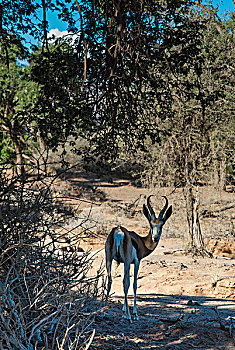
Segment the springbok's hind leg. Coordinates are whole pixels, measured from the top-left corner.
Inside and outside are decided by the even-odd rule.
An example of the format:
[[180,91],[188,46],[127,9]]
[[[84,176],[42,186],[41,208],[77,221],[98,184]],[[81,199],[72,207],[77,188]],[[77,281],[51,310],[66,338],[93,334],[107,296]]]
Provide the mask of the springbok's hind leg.
[[111,288],[112,282],[111,268],[112,266],[112,259],[111,261],[109,260],[106,261],[106,266],[108,277],[107,284],[106,289],[107,287],[106,300],[107,300],[109,296]]
[[123,313],[123,317],[127,319],[131,322],[131,317],[128,302],[128,292],[130,284],[130,265],[128,265],[125,263],[124,271],[124,275],[123,284],[125,298],[124,301],[123,310],[122,308]]
[[134,320],[138,320],[139,319],[137,314],[136,299],[137,285],[137,281],[139,266],[139,262],[140,261],[136,260],[134,266],[134,281],[133,285],[134,295],[134,299],[133,316]]

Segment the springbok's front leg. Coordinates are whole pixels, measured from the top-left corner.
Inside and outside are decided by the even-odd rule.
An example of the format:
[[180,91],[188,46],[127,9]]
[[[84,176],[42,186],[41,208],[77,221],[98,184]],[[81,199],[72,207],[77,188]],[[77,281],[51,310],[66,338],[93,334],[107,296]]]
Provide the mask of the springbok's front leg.
[[123,310],[122,308],[123,313],[123,317],[129,320],[131,324],[131,317],[128,302],[128,292],[130,284],[130,265],[125,263],[124,264],[124,274],[123,285],[125,298],[124,301]]
[[139,267],[139,261],[137,260],[135,260],[134,267],[134,280],[133,287],[134,295],[134,299],[133,316],[134,320],[138,320],[139,319],[137,314],[136,301],[137,282],[138,273]]

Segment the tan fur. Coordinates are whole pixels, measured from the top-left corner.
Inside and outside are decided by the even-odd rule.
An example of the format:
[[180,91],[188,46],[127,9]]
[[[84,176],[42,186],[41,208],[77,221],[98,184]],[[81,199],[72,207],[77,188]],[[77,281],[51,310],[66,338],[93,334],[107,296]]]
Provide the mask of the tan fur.
[[133,311],[134,319],[138,319],[136,304],[137,278],[140,261],[153,252],[157,245],[161,236],[163,226],[172,213],[172,205],[167,210],[168,200],[164,195],[166,202],[157,219],[149,201],[151,195],[147,199],[147,206],[143,204],[143,212],[150,224],[150,230],[148,235],[143,237],[132,231],[130,231],[120,225],[112,229],[108,237],[105,245],[106,267],[108,276],[107,289],[107,299],[110,292],[112,281],[111,268],[113,260],[124,263],[124,271],[123,286],[125,298],[124,297],[123,316],[131,322],[131,318],[127,299],[130,282],[130,265],[134,263],[134,281],[133,285],[134,295],[134,304]]
[[[131,322],[131,318],[127,299],[130,282],[130,264],[135,264],[134,281],[134,307],[133,311],[134,319],[138,319],[136,307],[137,274],[138,274],[139,263],[143,258],[151,253],[155,248],[157,243],[153,243],[151,230],[148,235],[144,237],[139,236],[139,235],[132,231],[130,231],[123,227],[115,227],[111,232],[108,237],[105,245],[106,261],[106,267],[108,275],[107,294],[107,298],[111,288],[112,280],[111,271],[112,259],[117,260],[118,263],[125,262],[125,271],[123,281],[123,287],[125,296],[123,310],[123,316]],[[121,232],[117,230],[121,230],[124,234],[123,239],[120,244],[120,252],[115,251],[116,246],[115,241],[115,232]],[[120,261],[118,260],[120,254]],[[136,256],[134,253],[136,250]]]

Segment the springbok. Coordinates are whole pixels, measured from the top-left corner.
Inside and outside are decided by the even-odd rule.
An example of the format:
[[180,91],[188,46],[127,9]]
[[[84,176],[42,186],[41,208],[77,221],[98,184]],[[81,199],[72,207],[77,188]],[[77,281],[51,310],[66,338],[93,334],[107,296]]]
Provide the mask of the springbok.
[[125,296],[123,308],[123,317],[127,319],[131,322],[131,317],[127,299],[128,297],[128,292],[130,284],[130,264],[134,264],[134,281],[133,285],[134,295],[134,299],[133,316],[134,320],[138,320],[136,304],[137,278],[140,261],[153,252],[159,242],[163,226],[172,213],[172,205],[167,210],[168,204],[168,200],[166,196],[163,196],[166,202],[163,208],[160,212],[157,219],[154,211],[151,206],[150,201],[150,195],[147,199],[147,206],[143,203],[143,212],[150,224],[150,230],[148,236],[142,237],[133,231],[130,231],[119,225],[112,229],[106,241],[105,247],[106,263],[106,267],[108,276],[107,291],[107,299],[110,292],[112,282],[111,269],[113,258],[119,264],[124,262],[124,270],[123,287]]

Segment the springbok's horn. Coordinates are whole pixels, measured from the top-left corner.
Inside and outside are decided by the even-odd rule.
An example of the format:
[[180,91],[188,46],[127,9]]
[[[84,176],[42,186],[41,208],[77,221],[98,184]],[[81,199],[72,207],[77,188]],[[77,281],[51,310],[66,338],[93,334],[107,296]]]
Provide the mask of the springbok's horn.
[[150,197],[154,195],[150,195],[147,199],[147,205],[149,210],[151,214],[151,219],[155,220],[156,218],[155,212],[154,211],[152,207],[151,206],[150,201]]
[[164,199],[165,197],[166,202],[163,208],[160,212],[158,218],[161,220],[162,219],[165,212],[168,206],[168,200],[166,196],[162,196]]

